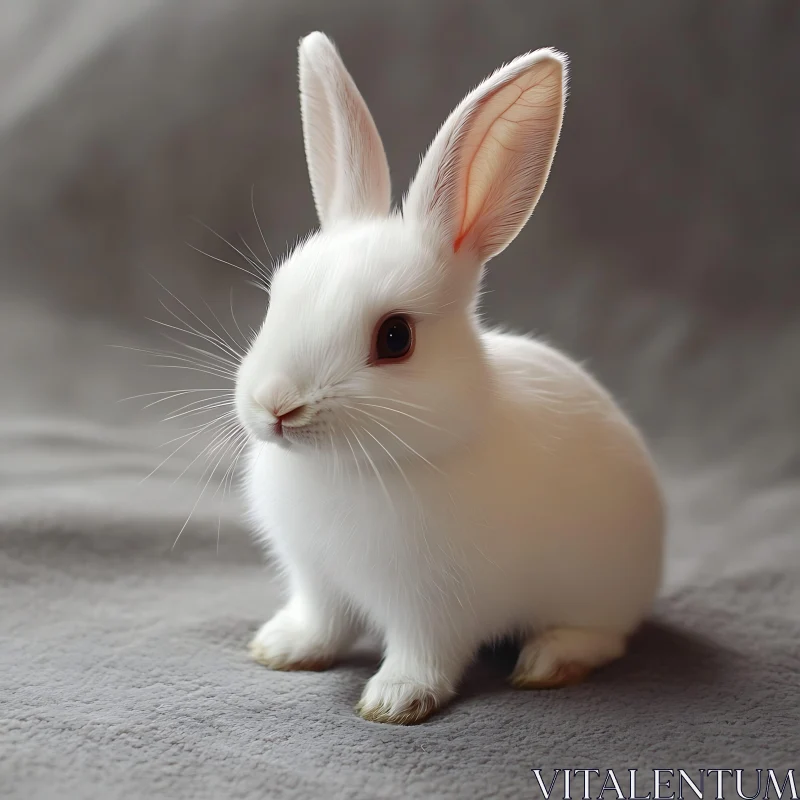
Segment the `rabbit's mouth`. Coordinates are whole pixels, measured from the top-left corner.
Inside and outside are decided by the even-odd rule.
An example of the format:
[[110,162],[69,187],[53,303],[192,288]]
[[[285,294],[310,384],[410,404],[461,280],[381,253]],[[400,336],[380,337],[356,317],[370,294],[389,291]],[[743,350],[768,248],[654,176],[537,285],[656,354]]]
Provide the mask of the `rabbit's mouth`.
[[240,420],[251,437],[259,441],[275,444],[285,449],[293,449],[297,447],[317,448],[328,439],[327,429],[319,413],[306,413],[302,415],[279,415],[265,414],[263,408],[258,408],[240,415]]
[[240,392],[237,396],[237,410],[240,422],[251,437],[262,442],[270,442],[286,448],[296,445],[310,445],[318,442],[321,435],[325,433],[318,407],[314,403],[302,401],[296,397],[274,399],[258,397],[250,393]]
[[269,422],[265,420],[258,420],[246,425],[248,432],[257,440],[274,443],[284,448],[290,448],[297,445],[312,445],[319,440],[318,425],[312,424],[290,426],[280,421],[274,422]]
[[312,423],[311,425],[291,426],[279,422],[272,426],[273,430],[271,440],[285,448],[291,448],[296,445],[312,445],[320,440],[315,430],[318,427]]

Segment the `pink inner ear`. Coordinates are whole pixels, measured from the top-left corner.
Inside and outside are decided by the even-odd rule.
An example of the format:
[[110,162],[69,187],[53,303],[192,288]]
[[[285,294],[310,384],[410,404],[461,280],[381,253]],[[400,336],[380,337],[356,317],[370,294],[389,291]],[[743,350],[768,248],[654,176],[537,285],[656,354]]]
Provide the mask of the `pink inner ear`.
[[[516,104],[525,92],[525,88],[519,87],[519,93],[499,111],[489,117],[484,126],[481,119],[485,109],[498,94],[506,92],[516,84],[511,84],[500,88],[483,98],[476,110],[474,126],[477,130],[470,131],[464,144],[465,149],[470,148],[471,154],[468,162],[463,172],[464,178],[460,181],[465,195],[461,220],[459,226],[459,232],[454,241],[453,252],[458,253],[463,242],[473,229],[476,220],[480,218],[488,193],[484,197],[480,207],[473,214],[470,223],[465,227],[467,218],[472,171],[476,161],[487,138],[491,133],[496,122]],[[470,140],[476,137],[476,133],[480,133],[480,138],[474,146]]]
[[460,223],[453,241],[453,252],[457,253],[467,242],[481,256],[494,255],[512,240],[530,215],[544,186],[560,128],[562,74],[560,62],[548,59],[539,61],[483,97],[463,121],[456,146],[459,156],[454,185]]

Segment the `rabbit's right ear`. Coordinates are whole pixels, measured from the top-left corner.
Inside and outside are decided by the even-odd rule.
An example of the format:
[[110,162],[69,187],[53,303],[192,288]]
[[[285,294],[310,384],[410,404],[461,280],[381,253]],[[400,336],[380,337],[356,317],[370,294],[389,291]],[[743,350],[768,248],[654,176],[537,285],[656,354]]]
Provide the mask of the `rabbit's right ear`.
[[566,81],[566,56],[546,47],[519,57],[496,72],[468,95],[445,122],[427,152],[405,199],[404,214],[435,230],[442,245],[452,252],[471,252],[482,264],[497,255],[513,240],[530,216],[544,188],[559,136],[564,108]]
[[324,228],[338,221],[376,216],[385,216],[390,212],[391,200],[389,169],[383,146],[370,112],[332,42],[322,33],[314,32],[302,39],[299,48],[299,78],[304,142],[312,190],[320,223]]

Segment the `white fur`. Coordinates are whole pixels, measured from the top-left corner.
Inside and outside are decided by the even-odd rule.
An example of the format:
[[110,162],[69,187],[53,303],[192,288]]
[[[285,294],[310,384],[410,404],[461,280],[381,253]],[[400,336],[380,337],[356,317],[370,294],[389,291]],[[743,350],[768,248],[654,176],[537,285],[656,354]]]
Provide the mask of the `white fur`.
[[[660,581],[663,519],[661,497],[649,456],[638,433],[598,383],[568,357],[531,339],[485,330],[476,314],[476,293],[485,261],[508,245],[528,218],[544,186],[561,126],[566,62],[552,50],[537,51],[511,62],[466,97],[434,139],[400,213],[376,216],[363,187],[382,187],[385,157],[372,142],[368,159],[351,154],[342,164],[339,141],[355,147],[375,125],[329,40],[317,32],[301,42],[301,70],[335,70],[336,92],[314,84],[338,131],[334,137],[321,119],[305,131],[315,197],[337,197],[319,212],[325,228],[297,247],[273,278],[271,304],[262,328],[240,369],[236,392],[240,419],[254,437],[246,488],[255,524],[287,575],[289,604],[258,632],[252,646],[257,659],[276,668],[334,660],[367,623],[386,641],[383,665],[367,686],[359,708],[365,718],[393,722],[417,722],[453,695],[465,667],[481,643],[515,631],[528,639],[514,677],[520,684],[545,682],[562,668],[595,667],[622,654],[626,638],[648,612]],[[403,312],[416,321],[416,350],[404,363],[370,365],[369,355],[376,322],[388,312]],[[305,404],[278,443],[272,437],[273,413]],[[330,160],[323,173],[312,164]]]

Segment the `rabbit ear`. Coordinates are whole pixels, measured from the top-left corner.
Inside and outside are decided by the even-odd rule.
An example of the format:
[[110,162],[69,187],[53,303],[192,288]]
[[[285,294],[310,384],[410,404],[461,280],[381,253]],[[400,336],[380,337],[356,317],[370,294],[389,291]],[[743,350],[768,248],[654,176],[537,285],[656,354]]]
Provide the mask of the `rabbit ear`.
[[565,101],[567,62],[565,55],[550,49],[542,49],[522,56],[500,69],[469,94],[448,118],[425,155],[404,202],[404,214],[435,225],[444,245],[456,252],[466,248],[484,262],[501,252],[516,236],[529,218],[542,192],[549,173],[560,131]]
[[320,223],[324,228],[339,220],[388,215],[391,205],[389,169],[382,143],[369,110],[331,41],[322,33],[314,32],[302,39],[299,48],[299,78],[304,142],[312,190]]

